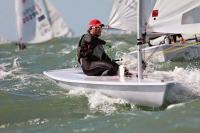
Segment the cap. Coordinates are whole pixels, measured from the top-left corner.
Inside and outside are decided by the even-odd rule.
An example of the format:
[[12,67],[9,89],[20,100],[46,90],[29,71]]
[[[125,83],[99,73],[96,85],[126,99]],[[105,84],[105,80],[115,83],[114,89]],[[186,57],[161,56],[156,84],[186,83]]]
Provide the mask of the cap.
[[105,25],[103,24],[102,24],[100,20],[96,19],[93,19],[89,21],[88,27],[90,28],[94,26],[96,27],[100,26],[103,27]]

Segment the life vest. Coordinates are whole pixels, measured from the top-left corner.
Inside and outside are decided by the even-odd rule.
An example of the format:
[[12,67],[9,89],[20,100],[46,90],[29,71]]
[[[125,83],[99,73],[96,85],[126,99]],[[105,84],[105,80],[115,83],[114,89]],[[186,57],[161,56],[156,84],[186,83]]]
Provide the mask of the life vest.
[[80,59],[82,58],[86,58],[85,57],[89,59],[90,60],[101,60],[103,56],[104,52],[105,54],[104,49],[102,45],[98,45],[94,46],[96,45],[86,44],[88,43],[82,44],[82,39],[84,38],[85,34],[83,35],[82,36],[80,40],[77,48],[77,53],[78,61],[81,65]]
[[94,48],[93,53],[93,55],[99,58],[99,59],[103,59],[102,58],[104,52],[104,49],[102,45],[98,45]]

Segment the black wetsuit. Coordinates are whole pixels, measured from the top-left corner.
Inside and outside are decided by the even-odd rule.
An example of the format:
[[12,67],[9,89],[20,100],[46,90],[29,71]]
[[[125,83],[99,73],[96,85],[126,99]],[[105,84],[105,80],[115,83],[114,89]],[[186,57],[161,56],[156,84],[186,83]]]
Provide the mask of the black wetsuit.
[[89,76],[99,76],[103,75],[106,76],[110,76],[117,75],[119,65],[111,60],[105,52],[102,46],[103,45],[107,43],[105,41],[100,39],[97,37],[90,35],[92,34],[87,33],[82,36],[78,47],[78,59],[80,64],[81,62],[81,66],[84,73]]

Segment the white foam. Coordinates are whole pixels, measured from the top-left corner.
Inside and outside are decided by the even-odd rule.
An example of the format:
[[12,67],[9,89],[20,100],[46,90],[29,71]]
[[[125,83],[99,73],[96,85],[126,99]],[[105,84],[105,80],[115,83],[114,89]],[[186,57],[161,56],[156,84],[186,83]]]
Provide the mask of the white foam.
[[3,79],[7,76],[11,74],[11,71],[7,71],[6,68],[6,64],[0,64],[0,79]]
[[78,49],[77,48],[78,44],[74,45],[72,45],[72,50]]
[[9,124],[2,124],[4,125],[0,125],[0,129],[4,129],[9,127],[11,125]]
[[11,72],[5,72],[5,71],[0,69],[0,79],[4,79],[5,77],[11,74]]
[[64,54],[68,54],[72,51],[71,50],[70,51],[67,47],[66,49],[62,49],[59,53]]
[[200,70],[198,69],[185,69],[176,67],[174,71],[173,70],[173,74],[174,80],[180,83],[187,88],[196,96],[200,96]]
[[37,119],[33,119],[28,121],[29,125],[40,125],[48,122],[48,119],[47,119],[35,118]]
[[182,107],[186,104],[184,103],[180,103],[178,104],[173,104],[168,106],[167,109],[168,110],[173,109],[171,108]]
[[90,93],[91,93],[91,92],[85,89],[81,88],[76,88],[75,90],[71,90],[67,93],[72,96],[77,96],[86,95]]
[[20,67],[20,63],[18,61],[19,58],[14,58],[13,60],[12,67],[14,68],[16,68]]
[[117,47],[121,45],[128,44],[124,41],[118,41],[114,43],[113,48]]
[[100,111],[108,114],[115,112],[117,109],[115,105],[116,104],[126,104],[127,102],[125,100],[112,98],[103,94],[99,92],[93,91],[89,89],[85,89],[81,88],[83,89],[70,90],[68,94],[71,95],[79,96],[81,95],[85,95],[88,99],[88,103],[90,110],[96,112]]
[[169,79],[176,83],[178,83],[169,90],[168,94],[168,99],[169,101],[174,103],[175,102],[185,102],[191,100],[200,96],[200,70],[198,69],[193,69],[185,68],[187,69],[176,67],[175,68],[173,71],[155,71],[154,70],[153,75],[158,77],[158,78],[162,77],[165,80]]
[[97,117],[93,115],[86,115],[83,119],[83,120],[86,119],[92,119]]
[[[175,68],[173,71],[165,72],[160,72],[160,74],[164,74],[164,75],[168,74],[166,75],[173,77],[173,79],[176,83],[177,82],[186,87],[194,92],[199,94],[200,96],[200,70],[198,69],[191,69],[185,68],[187,69],[176,67]],[[154,72],[157,73],[159,72]]]

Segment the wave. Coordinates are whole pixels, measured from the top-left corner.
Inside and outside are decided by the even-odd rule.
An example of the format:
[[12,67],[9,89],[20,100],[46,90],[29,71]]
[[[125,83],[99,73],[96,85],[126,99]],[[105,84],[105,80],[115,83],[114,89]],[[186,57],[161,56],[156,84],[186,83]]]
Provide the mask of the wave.
[[[90,90],[91,89],[84,88],[80,88],[75,90],[70,90],[68,94],[68,95],[73,96],[79,96],[83,95],[87,97],[88,99],[88,105],[91,111],[94,112],[102,112],[108,114],[110,114],[118,110],[118,108],[121,104],[121,106],[128,104],[128,102],[122,99],[113,98],[106,95],[102,93]],[[116,106],[117,105],[119,106]]]

